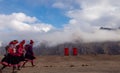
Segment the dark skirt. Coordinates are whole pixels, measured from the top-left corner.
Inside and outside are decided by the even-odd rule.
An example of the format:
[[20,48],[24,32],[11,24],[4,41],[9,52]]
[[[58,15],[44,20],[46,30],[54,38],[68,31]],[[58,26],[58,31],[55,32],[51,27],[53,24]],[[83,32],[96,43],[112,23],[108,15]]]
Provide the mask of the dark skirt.
[[22,55],[18,57],[19,61],[19,62],[24,61],[25,61],[25,59],[24,55]]
[[25,54],[25,60],[34,60],[36,58],[34,56],[29,54]]
[[3,63],[5,63],[9,65],[9,64],[14,65],[15,65],[19,63],[18,57],[14,55],[8,54],[0,61]]
[[9,61],[9,55],[6,55],[6,57],[5,55],[1,61],[2,64],[8,65]]

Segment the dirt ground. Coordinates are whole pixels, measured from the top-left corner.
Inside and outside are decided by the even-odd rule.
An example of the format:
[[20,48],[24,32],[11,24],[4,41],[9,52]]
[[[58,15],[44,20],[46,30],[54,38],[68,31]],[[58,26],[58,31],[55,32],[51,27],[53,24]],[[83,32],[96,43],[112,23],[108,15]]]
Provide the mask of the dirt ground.
[[[90,55],[91,56],[85,55],[83,56],[41,56],[37,57],[36,61],[35,59],[35,64],[36,66],[35,67],[31,67],[31,64],[29,63],[26,64],[25,68],[23,68],[15,73],[120,73],[120,55],[116,55],[112,56],[108,55],[100,55],[96,56]],[[4,73],[10,73],[12,72],[12,68],[9,67],[5,69],[1,72]],[[0,67],[2,66],[1,64]]]

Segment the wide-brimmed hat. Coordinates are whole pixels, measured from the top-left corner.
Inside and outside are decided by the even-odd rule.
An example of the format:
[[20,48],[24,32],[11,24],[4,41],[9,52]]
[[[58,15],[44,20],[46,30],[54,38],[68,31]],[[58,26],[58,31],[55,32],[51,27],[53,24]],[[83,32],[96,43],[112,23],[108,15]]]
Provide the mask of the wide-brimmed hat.
[[13,44],[17,44],[18,42],[18,40],[14,40],[10,42],[9,45]]
[[33,44],[35,42],[32,40],[30,40],[30,44]]

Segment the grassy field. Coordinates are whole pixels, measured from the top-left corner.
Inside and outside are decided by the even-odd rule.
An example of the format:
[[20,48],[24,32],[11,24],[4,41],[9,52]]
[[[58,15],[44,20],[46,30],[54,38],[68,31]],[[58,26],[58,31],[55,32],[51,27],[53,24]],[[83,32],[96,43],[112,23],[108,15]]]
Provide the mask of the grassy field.
[[[90,55],[85,55],[83,56],[41,56],[37,57],[37,59],[35,61],[36,66],[35,67],[31,67],[31,64],[29,63],[26,64],[25,68],[23,68],[19,71],[16,72],[19,73],[120,73],[120,55],[96,55],[98,56]],[[2,73],[10,73],[12,72],[12,68],[8,67],[9,68],[4,69]],[[2,66],[1,64],[0,66]]]

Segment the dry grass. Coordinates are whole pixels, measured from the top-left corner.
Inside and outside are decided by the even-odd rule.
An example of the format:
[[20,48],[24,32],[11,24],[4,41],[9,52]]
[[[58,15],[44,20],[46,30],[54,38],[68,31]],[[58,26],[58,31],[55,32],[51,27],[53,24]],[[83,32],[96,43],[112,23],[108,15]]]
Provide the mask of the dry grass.
[[[21,69],[20,71],[17,71],[17,73],[120,73],[120,56],[118,55],[113,56],[105,55],[101,55],[95,56],[91,55],[91,56],[86,55],[84,56],[41,56],[37,57],[37,59],[35,61],[36,66],[35,67],[31,67],[30,63],[26,64],[26,67]],[[3,70],[3,73],[9,73],[13,70],[10,68],[5,68],[7,69]]]

